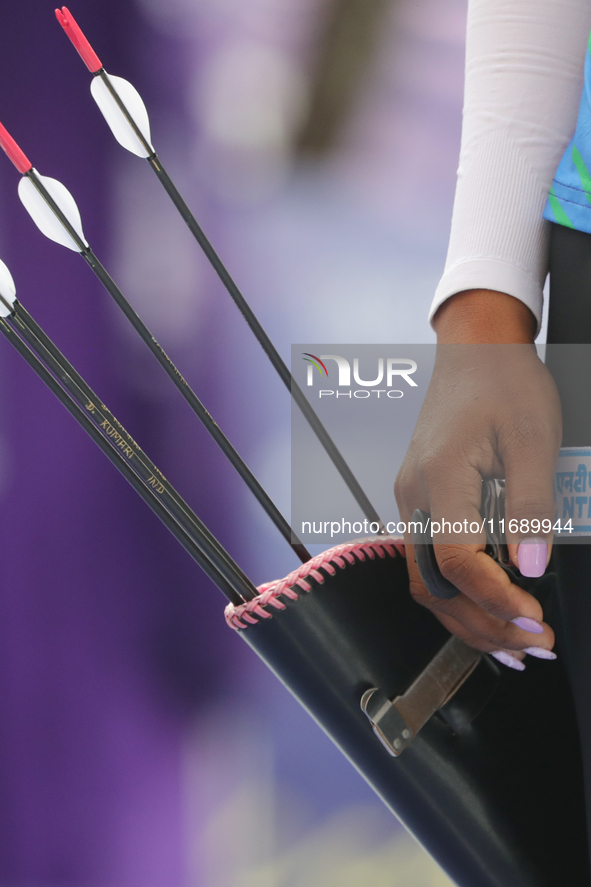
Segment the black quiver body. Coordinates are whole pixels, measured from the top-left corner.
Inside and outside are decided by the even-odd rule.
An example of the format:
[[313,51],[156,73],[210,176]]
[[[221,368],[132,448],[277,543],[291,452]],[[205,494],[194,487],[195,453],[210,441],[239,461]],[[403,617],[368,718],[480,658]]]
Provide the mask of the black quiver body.
[[[259,601],[226,610],[228,621],[309,712],[385,802],[460,887],[556,887],[561,884],[589,884],[581,760],[574,710],[561,659],[550,663],[529,658],[524,673],[501,668],[488,656],[478,654],[453,638],[429,612],[411,600],[406,563],[400,540],[381,539],[334,548],[302,567],[282,582],[264,586]],[[528,581],[528,589],[541,600],[548,623],[555,624],[554,573]],[[396,741],[400,754],[392,756]]]

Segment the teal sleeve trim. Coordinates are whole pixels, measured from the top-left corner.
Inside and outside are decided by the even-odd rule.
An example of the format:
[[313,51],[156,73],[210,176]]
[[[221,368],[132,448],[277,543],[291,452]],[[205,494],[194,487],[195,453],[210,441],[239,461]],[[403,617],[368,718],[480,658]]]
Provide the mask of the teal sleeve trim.
[[560,162],[548,198],[544,213],[544,219],[591,234],[591,71],[591,56],[588,48],[585,61],[585,81],[575,133]]

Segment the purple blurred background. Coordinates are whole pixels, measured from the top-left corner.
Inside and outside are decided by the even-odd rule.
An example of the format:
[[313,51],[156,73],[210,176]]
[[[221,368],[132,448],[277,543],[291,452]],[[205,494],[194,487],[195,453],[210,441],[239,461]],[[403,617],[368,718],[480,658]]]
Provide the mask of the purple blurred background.
[[[7,343],[0,342],[0,472],[2,567],[0,594],[0,885],[10,887],[358,887],[432,887],[449,884],[314,724],[223,621],[224,599]],[[291,342],[432,342],[425,315],[444,261],[459,144],[466,0],[394,0],[375,4],[374,37],[335,133],[318,149],[299,138],[320,68],[314,63],[331,39],[327,21],[340,10],[333,0],[73,0],[71,8],[110,73],[129,78],[147,101],[157,151],[287,362]],[[0,118],[41,173],[61,180],[78,200],[88,241],[284,512],[289,515],[289,401],[278,379],[146,164],[118,147],[89,95],[90,76],[58,26],[49,0],[0,3]],[[0,155],[0,255],[13,272],[19,298],[257,583],[285,575],[298,563],[140,342],[136,341],[81,258],[43,238],[17,200],[17,171]]]

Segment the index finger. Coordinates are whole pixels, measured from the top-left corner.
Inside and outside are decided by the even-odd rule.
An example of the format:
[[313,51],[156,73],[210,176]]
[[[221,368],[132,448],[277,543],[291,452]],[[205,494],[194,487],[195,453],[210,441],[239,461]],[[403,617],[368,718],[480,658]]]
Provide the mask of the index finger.
[[479,549],[484,549],[486,540],[485,525],[480,512],[482,499],[482,476],[475,464],[447,464],[439,470],[435,465],[425,472],[425,480],[431,504],[431,529],[434,545],[450,544],[477,545]]
[[[485,551],[486,543],[485,522],[480,513],[482,494],[482,478],[478,464],[479,455],[475,454],[472,464],[460,463],[446,465],[444,470],[436,470],[437,466],[432,465],[423,474],[431,504],[431,520],[435,555],[441,574],[459,590],[490,615],[508,621],[519,615],[541,622],[543,618],[542,608],[534,597],[511,582],[509,576]],[[446,531],[438,534],[438,528]],[[436,541],[438,535],[443,542]],[[482,462],[486,461],[482,453]]]
[[[413,561],[413,549],[408,549],[407,556],[411,595],[418,603],[430,609],[447,628],[467,643],[479,649],[489,652],[501,649],[522,650],[532,645],[532,632],[535,636],[535,644],[550,650],[554,641],[554,636],[550,627],[542,623],[534,606],[530,610],[530,616],[523,620],[523,609],[516,609],[500,618],[493,615],[462,592],[452,599],[442,599],[432,596],[423,583],[417,568],[418,564]],[[501,568],[495,563],[491,561],[493,567],[502,572]]]
[[510,577],[491,556],[485,553],[481,546],[455,545],[444,545],[435,547],[435,553],[442,575],[451,582],[471,600],[492,616],[511,622],[517,616],[523,616],[541,623],[543,619],[542,607],[535,597],[511,582]]

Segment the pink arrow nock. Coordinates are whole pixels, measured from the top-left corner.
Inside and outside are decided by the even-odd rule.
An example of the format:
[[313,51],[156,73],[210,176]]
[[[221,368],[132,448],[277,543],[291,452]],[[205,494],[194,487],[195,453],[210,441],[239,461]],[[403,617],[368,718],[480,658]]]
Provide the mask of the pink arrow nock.
[[65,5],[60,9],[55,10],[56,17],[67,35],[91,73],[97,73],[103,66],[100,60],[96,54],[71,13]]
[[5,152],[20,173],[24,175],[32,168],[32,164],[21,149],[2,124],[0,122],[0,146]]

